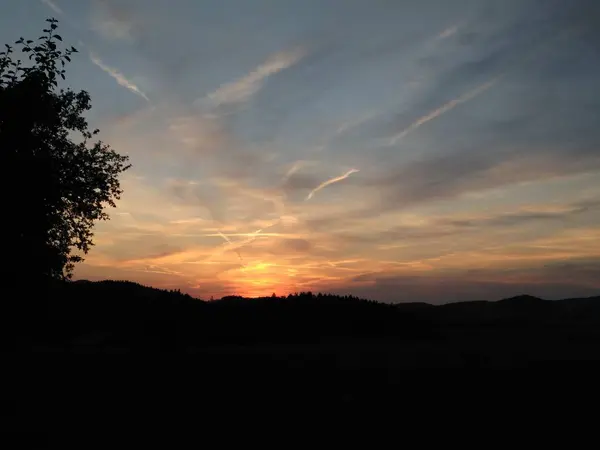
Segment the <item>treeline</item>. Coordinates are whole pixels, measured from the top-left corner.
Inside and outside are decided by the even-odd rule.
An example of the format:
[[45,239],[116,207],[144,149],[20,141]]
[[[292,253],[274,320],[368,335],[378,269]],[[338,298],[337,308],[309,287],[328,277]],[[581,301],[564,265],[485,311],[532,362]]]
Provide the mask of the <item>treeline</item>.
[[255,343],[316,342],[343,337],[357,338],[405,335],[408,329],[414,335],[427,327],[419,327],[416,321],[393,306],[352,297],[304,292],[283,297],[268,297],[249,299],[233,296],[213,301],[202,301],[176,290],[160,290],[125,281],[71,282],[56,282],[44,292],[39,291],[34,295],[26,290],[13,293],[11,302],[20,306],[20,323],[34,335],[34,339],[47,345],[69,346],[86,341],[85,336],[99,336],[94,345],[115,345],[130,348],[154,348],[187,349],[209,344],[235,343],[240,344]]
[[318,358],[322,352],[331,352],[328,362],[342,356],[360,366],[363,358],[390,358],[397,367],[484,365],[508,366],[535,358],[543,360],[559,359],[600,360],[600,297],[549,301],[527,296],[517,297],[496,302],[468,302],[434,306],[423,303],[385,304],[353,297],[306,292],[249,299],[232,295],[216,301],[201,301],[177,290],[161,290],[123,281],[78,282],[56,282],[43,291],[25,288],[10,294],[8,304],[21,306],[17,314],[4,314],[4,344],[18,350],[53,352],[158,352],[209,353],[224,358],[234,347],[243,359],[260,348],[268,348],[267,355],[278,352],[283,365],[298,346],[304,348],[302,358]]

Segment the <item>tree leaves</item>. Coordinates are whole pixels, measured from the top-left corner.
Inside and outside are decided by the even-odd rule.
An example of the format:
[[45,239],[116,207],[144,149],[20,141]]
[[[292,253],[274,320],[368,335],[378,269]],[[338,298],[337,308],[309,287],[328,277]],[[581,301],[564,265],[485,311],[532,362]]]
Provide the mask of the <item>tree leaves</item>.
[[126,158],[99,141],[90,146],[88,142],[97,131],[91,132],[83,114],[91,108],[90,95],[84,91],[76,93],[69,89],[58,89],[58,77],[65,81],[64,61],[71,62],[70,54],[78,52],[73,46],[61,51],[54,41],[62,42],[62,37],[51,32],[58,27],[56,19],[47,19],[51,24],[47,35],[40,37],[37,43],[21,38],[16,42],[34,63],[23,67],[20,60],[11,60],[12,48],[6,44],[6,50],[0,53],[0,162],[7,174],[0,178],[0,189],[6,194],[4,207],[11,213],[11,220],[6,222],[7,249],[3,249],[12,268],[9,276],[18,277],[26,266],[28,277],[70,278],[75,262],[81,261],[81,255],[71,254],[74,249],[87,254],[92,244],[94,221],[109,219],[104,209],[106,205],[115,205],[122,192],[118,178],[121,173],[129,168]]

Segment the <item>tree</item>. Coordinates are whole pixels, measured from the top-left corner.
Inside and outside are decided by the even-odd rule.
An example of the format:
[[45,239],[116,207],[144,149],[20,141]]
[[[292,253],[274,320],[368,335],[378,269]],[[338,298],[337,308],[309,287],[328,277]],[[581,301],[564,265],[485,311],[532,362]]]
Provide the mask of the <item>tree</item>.
[[63,279],[71,278],[75,263],[83,260],[81,255],[87,253],[92,245],[94,222],[110,218],[104,209],[108,206],[114,207],[122,192],[118,176],[130,167],[127,163],[128,157],[117,153],[101,141],[92,142],[98,130],[90,131],[83,114],[91,108],[90,95],[85,91],[75,92],[69,88],[59,88],[59,82],[65,79],[65,66],[77,51],[73,46],[63,51],[58,47],[63,38],[56,33],[57,19],[47,19],[48,25],[37,42],[20,38],[16,43],[23,57],[30,60],[25,66],[9,44],[0,54],[0,159],[3,170],[2,185],[6,245],[4,255],[10,268],[3,270],[4,277],[16,278]]

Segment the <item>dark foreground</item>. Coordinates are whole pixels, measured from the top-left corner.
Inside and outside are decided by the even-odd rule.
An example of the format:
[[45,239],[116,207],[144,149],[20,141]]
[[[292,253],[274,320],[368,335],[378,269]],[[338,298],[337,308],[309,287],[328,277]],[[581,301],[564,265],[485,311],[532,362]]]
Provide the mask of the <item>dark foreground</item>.
[[[214,302],[203,302],[175,292],[167,292],[122,282],[78,282],[55,286],[49,292],[26,298],[17,292],[4,306],[2,339],[5,367],[20,368],[18,384],[36,387],[19,391],[24,401],[15,410],[38,423],[51,424],[60,408],[68,408],[70,420],[83,420],[94,411],[111,410],[111,417],[126,417],[160,409],[179,408],[191,398],[196,413],[251,415],[264,408],[277,411],[310,409],[314,412],[338,414],[374,408],[382,411],[422,394],[407,388],[408,369],[491,368],[539,368],[546,375],[565,369],[600,367],[600,297],[551,301],[525,296],[494,302],[472,302],[439,306],[420,304],[389,305],[349,298],[303,294],[286,298],[242,299],[232,298]],[[146,367],[137,376],[134,367],[114,369],[115,359],[99,355],[126,355],[123,366],[141,363]],[[436,370],[431,382],[443,383],[447,376]]]

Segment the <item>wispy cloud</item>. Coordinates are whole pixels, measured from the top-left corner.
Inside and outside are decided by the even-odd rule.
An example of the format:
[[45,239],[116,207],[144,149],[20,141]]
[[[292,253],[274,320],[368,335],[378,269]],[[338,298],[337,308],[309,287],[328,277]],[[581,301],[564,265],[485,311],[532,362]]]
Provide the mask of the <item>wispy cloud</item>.
[[103,37],[110,40],[120,40],[131,41],[133,38],[133,32],[134,24],[131,19],[131,15],[127,10],[108,1],[96,1],[94,4],[95,7],[92,12],[91,23],[92,29]]
[[417,129],[423,125],[433,120],[450,111],[459,105],[475,98],[495,85],[501,77],[498,76],[482,84],[462,95],[450,101],[413,122],[406,128],[389,139],[388,145],[391,146],[395,145],[399,140],[403,138],[409,133]]
[[459,28],[459,26],[458,25],[454,25],[442,31],[438,36],[439,39],[446,39],[454,35],[455,35]]
[[50,0],[41,0],[41,2],[47,6],[55,12],[60,15],[64,15],[64,13],[63,11],[57,4]]
[[131,31],[131,25],[124,22],[106,19],[95,19],[93,22],[92,28],[97,32],[107,39],[116,40],[132,40]]
[[344,133],[367,122],[372,119],[377,115],[377,111],[370,111],[359,117],[346,121],[339,125],[335,132],[335,135],[339,135]]
[[124,87],[149,102],[150,101],[147,95],[135,84],[124,76],[121,72],[116,69],[106,65],[103,61],[90,51],[90,58],[93,63],[101,69],[108,74],[120,85]]
[[285,183],[288,180],[301,169],[306,167],[314,163],[313,161],[302,160],[298,160],[293,163],[291,167],[287,170],[286,174],[283,177],[281,181]]
[[213,105],[217,106],[229,104],[241,103],[250,99],[253,95],[259,91],[265,79],[270,76],[290,67],[298,62],[306,54],[302,48],[292,50],[278,53],[272,56],[250,73],[235,81],[223,85],[213,92],[208,95],[208,99]]
[[342,175],[328,180],[322,183],[310,192],[306,198],[306,200],[310,200],[317,192],[326,187],[330,185],[343,180],[349,177],[350,175],[359,171],[358,169],[351,169]]

